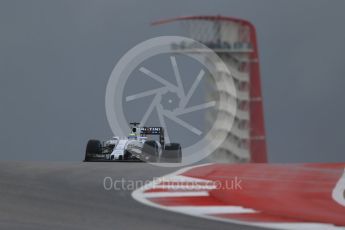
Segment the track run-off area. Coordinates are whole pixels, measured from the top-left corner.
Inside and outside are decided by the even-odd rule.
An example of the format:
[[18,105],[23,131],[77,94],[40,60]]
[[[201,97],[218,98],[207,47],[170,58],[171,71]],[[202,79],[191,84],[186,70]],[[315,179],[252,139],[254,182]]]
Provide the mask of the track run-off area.
[[278,229],[343,229],[345,212],[344,201],[344,164],[306,164],[300,165],[248,164],[239,165],[213,164],[180,169],[159,167],[143,163],[110,163],[102,162],[96,163],[72,162],[21,162],[1,161],[0,166],[0,229],[148,229],[239,229],[244,230],[273,228]]

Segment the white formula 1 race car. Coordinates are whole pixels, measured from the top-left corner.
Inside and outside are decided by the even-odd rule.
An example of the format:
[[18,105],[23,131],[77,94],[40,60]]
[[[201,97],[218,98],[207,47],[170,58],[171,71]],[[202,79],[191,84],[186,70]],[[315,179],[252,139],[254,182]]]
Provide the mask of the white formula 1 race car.
[[[172,143],[166,144],[164,141],[164,129],[161,127],[138,127],[139,123],[130,123],[131,131],[128,137],[122,138],[116,136],[106,141],[101,142],[101,141],[92,139],[88,141],[86,149],[84,161],[88,162],[91,161],[136,161],[174,163],[180,163],[182,160],[182,149],[180,143]],[[150,139],[155,136],[159,136],[159,140]]]

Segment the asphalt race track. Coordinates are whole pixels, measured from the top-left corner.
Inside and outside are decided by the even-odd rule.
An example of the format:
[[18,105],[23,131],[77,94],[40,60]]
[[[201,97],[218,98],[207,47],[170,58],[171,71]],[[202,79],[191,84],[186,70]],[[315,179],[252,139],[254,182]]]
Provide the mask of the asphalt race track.
[[[168,230],[173,229],[221,229],[248,230],[257,228],[236,225],[193,217],[161,210],[143,205],[131,198],[131,191],[127,190],[104,189],[103,182],[105,177],[111,177],[114,181],[123,178],[127,181],[124,186],[130,186],[133,181],[144,181],[176,171],[178,169],[157,167],[142,163],[77,163],[55,162],[0,162],[0,229],[31,229],[35,230],[58,229],[137,229],[145,230],[160,229]],[[118,187],[123,186],[118,183]]]

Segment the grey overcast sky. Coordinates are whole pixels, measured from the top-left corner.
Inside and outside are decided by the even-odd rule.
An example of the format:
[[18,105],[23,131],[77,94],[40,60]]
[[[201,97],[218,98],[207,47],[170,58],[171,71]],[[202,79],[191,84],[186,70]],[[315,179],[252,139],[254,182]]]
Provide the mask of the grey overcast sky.
[[160,35],[173,35],[179,32],[169,27],[153,27],[148,24],[154,20],[185,15],[222,15],[247,19],[255,25],[258,33],[263,94],[269,158],[273,162],[304,162],[345,161],[345,63],[344,59],[345,47],[345,0],[178,0],[170,1],[148,0],[0,0],[0,160],[46,160],[77,161],[83,158],[85,143],[90,137],[105,138],[112,135],[106,119],[104,104],[105,87],[110,74],[115,64],[125,52],[141,41]]

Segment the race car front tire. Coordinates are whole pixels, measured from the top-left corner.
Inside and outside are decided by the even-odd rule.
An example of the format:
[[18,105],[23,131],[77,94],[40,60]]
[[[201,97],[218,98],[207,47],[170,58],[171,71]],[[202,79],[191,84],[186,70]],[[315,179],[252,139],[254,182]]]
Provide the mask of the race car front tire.
[[102,154],[102,145],[100,141],[98,140],[92,139],[88,141],[86,148],[84,161],[91,161],[95,159],[96,157],[94,156]]
[[143,155],[148,157],[148,162],[157,162],[158,156],[158,145],[156,141],[152,140],[148,140],[147,142],[146,140],[143,146],[142,153]]
[[127,150],[125,150],[123,157],[121,155],[121,161],[122,159],[125,160],[130,160],[130,159],[132,156],[131,152]]

